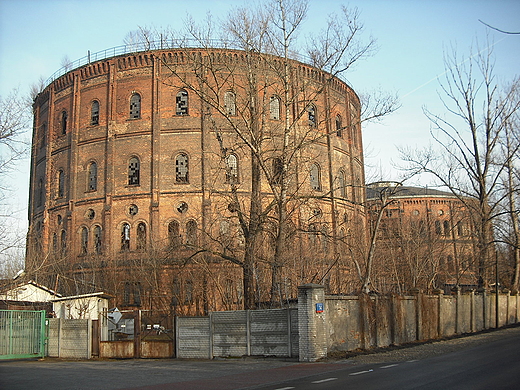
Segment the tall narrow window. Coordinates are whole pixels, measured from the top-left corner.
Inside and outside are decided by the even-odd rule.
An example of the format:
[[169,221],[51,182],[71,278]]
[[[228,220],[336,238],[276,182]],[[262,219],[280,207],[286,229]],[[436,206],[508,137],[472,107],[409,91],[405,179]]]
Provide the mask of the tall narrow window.
[[336,118],[336,134],[338,137],[342,137],[342,119],[340,115],[337,115]]
[[94,228],[94,233],[93,231],[94,239],[94,249],[96,254],[102,254],[102,230],[100,226],[96,225]]
[[230,91],[229,91],[225,93],[224,98],[224,106],[225,112],[227,115],[234,116],[236,115],[236,97],[234,93]]
[[127,223],[123,223],[121,230],[121,250],[124,251],[128,251],[130,248],[130,225]]
[[52,246],[52,250],[54,254],[57,254],[58,252],[58,237],[56,233],[53,233]]
[[180,225],[178,221],[174,220],[175,221],[171,221],[168,225],[168,234],[169,242],[170,246],[174,247],[179,245],[180,243]]
[[310,174],[310,181],[312,190],[321,191],[321,179],[320,175],[321,175],[320,171],[320,167],[318,164],[314,163],[311,167]]
[[449,236],[450,234],[450,230],[449,221],[445,220],[443,223],[444,233],[444,235]]
[[138,93],[134,93],[131,97],[130,102],[130,119],[137,119],[141,117],[141,97]]
[[145,223],[142,222],[137,225],[137,250],[145,250],[146,248],[146,236],[147,236]]
[[137,157],[133,157],[129,160],[128,173],[128,185],[139,185],[140,183],[140,162],[138,158]]
[[40,148],[43,149],[46,145],[46,124],[44,124],[41,126],[40,137]]
[[283,171],[283,162],[281,158],[277,157],[273,159],[273,170],[272,168],[273,176],[273,184],[281,184]]
[[176,115],[188,115],[188,93],[186,90],[182,89],[177,93],[176,98]]
[[88,253],[88,249],[89,233],[87,228],[85,227],[84,226],[81,230],[81,254],[84,255]]
[[238,160],[235,154],[229,154],[226,158],[226,182],[230,184],[237,184],[238,182]]
[[88,191],[96,191],[97,189],[97,165],[94,161],[89,165],[88,174]]
[[98,125],[99,123],[99,102],[96,100],[95,99],[92,103],[91,108],[91,119],[90,124],[93,125]]
[[178,154],[175,159],[176,169],[176,182],[179,183],[188,183],[189,181],[189,173],[188,158],[187,154],[183,153]]
[[435,223],[435,233],[438,235],[442,234],[441,233],[441,224],[439,220],[436,220]]
[[61,134],[64,135],[65,135],[67,131],[68,121],[68,115],[66,111],[62,111],[61,116]]
[[270,119],[277,120],[281,119],[280,118],[280,99],[276,96],[271,96],[270,101],[269,109]]
[[62,256],[64,256],[66,253],[67,246],[66,231],[64,230],[62,230],[60,236],[60,247]]
[[195,246],[198,244],[197,233],[197,225],[196,221],[192,220],[191,220],[187,222],[186,227],[186,244],[189,245]]
[[317,123],[316,108],[313,104],[311,104],[307,107],[308,121],[309,126],[313,127],[313,128],[317,127]]
[[339,184],[338,182],[340,192],[340,196],[343,198],[347,198],[346,187],[346,176],[344,171],[340,169],[338,178]]
[[65,187],[65,175],[63,170],[59,170],[58,173],[58,179],[57,187],[58,185],[57,192],[57,197],[60,198],[64,197]]
[[37,207],[41,207],[43,205],[44,193],[44,185],[43,180],[41,177],[38,182],[37,195]]

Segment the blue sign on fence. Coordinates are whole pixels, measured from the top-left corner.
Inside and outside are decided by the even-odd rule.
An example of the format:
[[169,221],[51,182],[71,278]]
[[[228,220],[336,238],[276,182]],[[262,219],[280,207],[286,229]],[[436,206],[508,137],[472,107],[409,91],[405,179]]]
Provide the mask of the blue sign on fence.
[[316,313],[323,313],[324,309],[324,307],[323,303],[316,303]]

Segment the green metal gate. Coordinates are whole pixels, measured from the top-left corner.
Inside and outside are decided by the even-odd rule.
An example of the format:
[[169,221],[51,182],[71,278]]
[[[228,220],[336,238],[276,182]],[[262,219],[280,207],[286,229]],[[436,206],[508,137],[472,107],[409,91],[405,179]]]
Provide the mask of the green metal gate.
[[39,311],[11,310],[0,310],[0,359],[10,359],[25,358],[44,357],[45,353],[45,334],[46,324],[45,322],[46,314],[45,310]]

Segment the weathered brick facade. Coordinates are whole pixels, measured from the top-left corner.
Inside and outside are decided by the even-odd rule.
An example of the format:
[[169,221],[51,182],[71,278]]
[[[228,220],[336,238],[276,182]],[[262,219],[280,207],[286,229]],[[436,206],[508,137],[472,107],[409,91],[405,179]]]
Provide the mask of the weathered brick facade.
[[[104,59],[70,71],[52,82],[35,99],[29,214],[28,262],[33,270],[53,270],[56,263],[81,271],[106,267],[124,267],[145,257],[186,259],[197,248],[228,239],[234,243],[230,247],[240,251],[240,237],[233,208],[231,184],[236,185],[237,200],[246,208],[251,189],[251,153],[243,139],[229,125],[229,121],[240,122],[248,110],[245,97],[247,80],[245,52],[229,50],[171,49],[141,52]],[[291,61],[291,94],[284,97],[271,69],[263,73],[260,109],[263,136],[272,141],[272,149],[265,152],[266,170],[275,169],[272,162],[280,152],[281,132],[285,119],[291,122],[290,138],[312,140],[296,152],[291,175],[291,190],[301,199],[290,219],[300,233],[299,251],[288,275],[291,285],[288,296],[296,297],[296,286],[312,275],[327,269],[334,254],[330,248],[326,249],[319,265],[303,261],[302,242],[308,242],[308,231],[317,236],[326,227],[328,237],[334,237],[353,223],[364,229],[366,217],[362,208],[364,174],[360,123],[360,102],[354,91],[345,83],[303,63]],[[233,264],[212,259],[213,278],[178,278],[179,286],[173,287],[179,265],[164,262],[155,288],[157,294],[167,296],[179,288],[186,292],[188,280],[194,294],[209,283],[214,285],[211,307],[225,307],[225,283],[237,283],[242,275]],[[131,295],[132,285],[120,278],[114,286],[121,302]],[[198,65],[208,64],[206,84],[202,84]],[[272,190],[264,177],[261,186],[267,203]],[[196,274],[201,268],[196,261],[183,267]],[[222,151],[235,155],[230,162],[222,157]],[[229,302],[238,302],[240,293],[235,292]],[[100,284],[99,278],[88,283]],[[271,56],[273,65],[279,60]],[[191,250],[181,246],[189,243]]]

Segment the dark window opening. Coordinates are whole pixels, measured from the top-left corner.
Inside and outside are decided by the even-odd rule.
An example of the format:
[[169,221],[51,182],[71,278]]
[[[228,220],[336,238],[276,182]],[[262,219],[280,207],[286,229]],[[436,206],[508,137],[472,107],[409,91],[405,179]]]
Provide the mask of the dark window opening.
[[91,111],[91,125],[98,125],[99,123],[99,102],[96,100],[92,102]]
[[185,90],[181,90],[177,93],[176,98],[176,115],[188,115],[188,92]]
[[94,231],[94,249],[96,254],[102,254],[102,231],[100,226],[95,226]]
[[136,93],[131,96],[130,103],[130,119],[139,119],[141,116],[141,98],[139,94]]
[[238,182],[238,160],[236,156],[237,155],[231,154],[226,157],[226,182],[230,184],[237,184]]
[[309,105],[307,109],[308,117],[308,122],[309,126],[314,127],[318,126],[317,125],[316,110],[315,106],[311,104],[312,105]]
[[89,165],[88,176],[88,191],[96,191],[97,189],[97,165],[94,161]]
[[60,198],[64,197],[65,187],[65,175],[62,169],[58,173],[58,186],[57,197]]
[[283,162],[281,158],[277,157],[273,159],[273,176],[272,181],[273,179],[273,184],[281,184],[283,172]]
[[176,156],[176,182],[179,183],[188,183],[189,181],[188,157],[186,154],[182,153]]
[[142,222],[138,224],[137,229],[137,250],[142,250],[146,249],[146,225]]
[[127,222],[122,225],[121,234],[121,250],[124,251],[128,251],[130,248],[130,226]]
[[81,255],[82,253],[84,255],[88,253],[88,234],[89,236],[87,227],[83,227],[81,233]]
[[197,233],[197,225],[196,221],[192,220],[191,220],[187,222],[186,227],[186,244],[188,245],[195,246],[198,244]]
[[342,137],[342,123],[341,116],[338,115],[336,118],[336,134],[338,137]]
[[169,243],[171,247],[178,246],[180,243],[180,225],[178,221],[171,221],[168,226],[168,233]]
[[313,164],[310,171],[310,180],[312,190],[321,191],[321,185],[320,168],[318,164]]
[[140,183],[140,162],[138,158],[136,157],[132,157],[129,162],[128,173],[128,185],[139,185]]
[[68,115],[66,111],[63,111],[61,115],[61,134],[64,135],[66,134],[67,130]]

